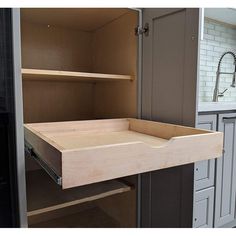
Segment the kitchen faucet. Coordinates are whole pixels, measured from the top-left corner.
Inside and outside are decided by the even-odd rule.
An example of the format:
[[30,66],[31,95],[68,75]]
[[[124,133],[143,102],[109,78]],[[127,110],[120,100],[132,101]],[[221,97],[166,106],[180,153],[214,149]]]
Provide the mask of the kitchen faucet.
[[[228,51],[224,53],[223,53],[218,63],[218,66],[216,74],[216,80],[214,92],[213,98],[213,102],[218,102],[218,97],[223,97],[225,92],[229,89],[225,89],[223,92],[219,92],[219,85],[220,75],[223,74],[228,74],[233,75],[233,77],[231,87],[235,87],[236,86],[235,84],[236,68],[236,57],[235,53],[231,52],[232,51]],[[232,55],[233,59],[234,59],[234,63],[235,67],[234,72],[221,72],[220,69],[222,60],[226,54]]]

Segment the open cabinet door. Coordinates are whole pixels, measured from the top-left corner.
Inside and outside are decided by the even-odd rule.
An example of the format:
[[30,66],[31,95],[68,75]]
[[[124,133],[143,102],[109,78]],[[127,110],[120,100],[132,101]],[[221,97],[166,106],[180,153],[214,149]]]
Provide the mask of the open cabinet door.
[[17,15],[16,10],[2,8],[0,11],[0,63],[0,141],[1,153],[0,158],[1,162],[0,169],[0,227],[15,227],[26,226],[26,207],[24,173],[24,162],[23,129],[22,110],[21,81],[19,77],[20,73],[20,64],[17,58],[18,52],[20,48],[19,19],[16,19]]
[[[143,9],[143,24],[147,32],[143,34],[143,55],[142,78],[142,90],[141,117],[146,119],[190,126],[194,127],[196,122],[197,86],[198,37],[199,15],[199,9],[153,9]],[[141,227],[192,227],[193,183],[193,164],[142,174],[141,179]]]

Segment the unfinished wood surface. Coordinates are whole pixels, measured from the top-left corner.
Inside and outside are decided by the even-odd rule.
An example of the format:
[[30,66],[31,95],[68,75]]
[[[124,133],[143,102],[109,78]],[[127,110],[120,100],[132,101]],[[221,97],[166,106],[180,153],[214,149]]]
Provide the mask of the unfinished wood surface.
[[119,194],[113,195],[107,198],[99,199],[95,202],[94,202],[96,206],[98,206],[106,213],[118,222],[120,223],[121,227],[125,228],[128,227],[136,228],[137,226],[137,203],[136,199],[137,195],[137,192],[134,188],[130,191]]
[[157,137],[152,136],[128,130],[126,131],[113,132],[107,133],[108,132],[103,132],[96,134],[81,134],[79,133],[71,135],[72,134],[66,134],[62,136],[51,136],[50,134],[50,139],[52,140],[65,150],[69,149],[86,148],[98,146],[121,144],[131,143],[139,141],[147,144],[153,147],[158,146],[164,145],[168,140]]
[[45,122],[65,121],[70,120],[85,120],[94,118],[93,113],[93,91],[94,85],[90,83],[70,83],[64,82],[56,83],[49,81],[23,81],[23,95],[24,117],[24,123]]
[[59,218],[73,214],[79,213],[79,212],[93,208],[95,205],[95,201],[90,201],[92,202],[86,202],[86,203],[69,206],[65,208],[61,208],[51,211],[46,212],[39,214],[27,217],[28,221],[28,225],[36,224],[39,223],[52,220],[58,218]]
[[[62,176],[62,188],[69,188],[131,175],[186,164],[202,160],[214,158],[221,156],[223,148],[223,134],[220,132],[215,132],[162,123],[135,119],[113,119],[109,120],[101,120],[87,121],[32,124],[25,124],[25,138],[27,142],[31,144],[34,149],[58,174]],[[91,135],[95,126],[94,139]],[[56,155],[52,154],[56,148]],[[103,132],[103,125],[105,128]]]
[[[47,80],[41,80],[42,78],[38,75],[23,75],[23,77],[29,79],[23,79],[24,113],[24,123],[39,122],[48,122],[72,120],[82,120],[99,118],[136,117],[136,64],[137,38],[134,36],[133,29],[137,22],[137,12],[128,9],[128,14],[126,14],[103,26],[95,32],[87,32],[65,27],[59,24],[53,24],[49,27],[41,22],[23,18],[22,25],[22,68],[48,70],[67,71],[71,72],[76,71],[95,72],[109,74],[116,77],[111,79],[113,83],[104,81],[103,78],[79,78],[83,83],[76,84],[72,83],[65,84],[69,81],[77,80],[78,77],[59,76],[60,79],[50,76],[50,82],[46,74],[42,76]],[[87,14],[86,21],[96,21],[96,16]],[[99,83],[93,84],[89,82],[96,80],[103,81],[102,86]],[[53,11],[51,17],[53,18],[57,13]],[[114,9],[108,14],[112,15]],[[90,77],[95,75],[87,73]],[[129,75],[123,79],[123,75]],[[123,38],[117,40],[118,36]],[[135,79],[131,82],[127,80]]]
[[[45,25],[22,20],[21,25],[21,36],[22,66],[27,68],[51,70],[82,71],[91,71],[92,61],[92,34],[87,32],[58,27],[53,25],[49,28]],[[74,83],[66,83],[62,81],[55,83],[55,81],[31,81],[23,79],[24,123],[35,122],[47,122],[71,120],[93,119],[93,92],[94,85],[90,83],[81,83],[78,85]]]
[[48,25],[56,26],[65,28],[69,28],[86,31],[93,31],[109,23],[124,14],[131,9],[117,8],[52,8],[21,8],[21,18],[22,20],[41,24]]
[[92,42],[93,48],[92,72],[110,73],[132,75],[134,76],[134,80],[132,83],[120,82],[96,84],[94,95],[95,96],[94,103],[94,115],[98,118],[111,118],[134,117],[138,116],[137,115],[137,53],[138,49],[137,38],[134,33],[134,29],[138,24],[138,13],[135,11],[129,10],[129,12],[101,28],[93,32]]
[[86,203],[69,206],[65,208],[60,208],[52,211],[41,213],[43,214],[39,214],[27,217],[29,226],[35,224],[41,223],[42,222],[49,221],[54,219],[59,218],[73,214],[75,214],[85,210],[88,210],[94,207],[95,206],[94,201],[90,201],[92,202],[86,202]]
[[129,191],[131,190],[131,187],[121,182],[114,180],[99,183],[71,189],[63,190],[53,182],[53,180],[43,170],[29,171],[26,176],[27,186],[27,214],[29,217],[67,207],[83,203],[88,202],[107,197],[113,195]]
[[[92,34],[88,32],[58,27],[52,24],[49,28],[46,23],[46,25],[25,21],[21,21],[21,37],[22,65],[23,68],[40,69],[51,70],[74,71],[84,71],[86,72],[91,71],[92,65]],[[62,17],[63,19],[67,17]]]
[[49,220],[34,224],[30,224],[29,227],[32,228],[112,228],[125,227],[111,217],[98,207],[94,207],[74,214],[70,214],[65,216]]
[[60,81],[97,81],[95,82],[104,81],[125,80],[131,81],[133,79],[132,76],[128,75],[109,74],[95,73],[79,72],[65,71],[49,70],[29,69],[24,68],[20,71],[22,72],[22,76],[24,80],[30,80],[35,81],[39,80]]

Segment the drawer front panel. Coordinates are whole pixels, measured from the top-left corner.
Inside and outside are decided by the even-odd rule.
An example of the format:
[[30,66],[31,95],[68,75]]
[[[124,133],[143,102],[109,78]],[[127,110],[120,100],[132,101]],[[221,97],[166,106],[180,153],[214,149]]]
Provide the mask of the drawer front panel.
[[198,162],[195,163],[195,172],[194,176],[195,184],[195,191],[197,191],[205,188],[210,187],[214,185],[214,176],[215,164],[215,160],[213,159],[209,160],[206,160]]
[[195,197],[193,219],[193,227],[196,228],[209,228],[213,227],[213,217],[214,197],[214,187],[213,187],[206,189],[196,192]]

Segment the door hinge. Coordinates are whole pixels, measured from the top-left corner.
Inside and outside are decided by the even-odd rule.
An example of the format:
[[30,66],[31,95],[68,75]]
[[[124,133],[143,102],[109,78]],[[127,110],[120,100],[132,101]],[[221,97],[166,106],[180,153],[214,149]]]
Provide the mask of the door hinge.
[[140,27],[140,26],[135,27],[135,35],[137,36],[145,34],[143,35],[147,36],[149,35],[149,24],[147,23],[145,23],[144,27]]

